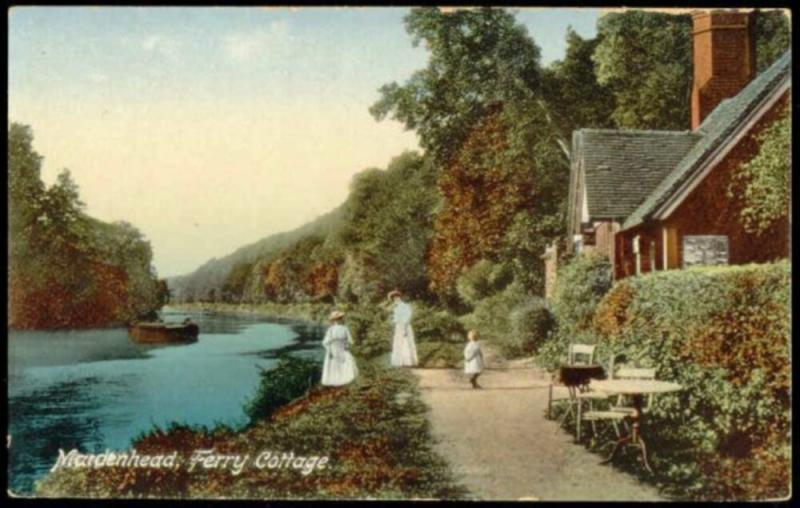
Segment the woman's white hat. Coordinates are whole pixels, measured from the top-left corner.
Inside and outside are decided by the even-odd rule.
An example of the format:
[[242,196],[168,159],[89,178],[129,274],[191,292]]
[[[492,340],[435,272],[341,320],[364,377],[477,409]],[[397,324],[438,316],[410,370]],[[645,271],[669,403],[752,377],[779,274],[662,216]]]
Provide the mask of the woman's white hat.
[[334,321],[332,320],[337,320],[343,318],[345,315],[345,313],[337,310],[332,312],[329,316],[329,320]]

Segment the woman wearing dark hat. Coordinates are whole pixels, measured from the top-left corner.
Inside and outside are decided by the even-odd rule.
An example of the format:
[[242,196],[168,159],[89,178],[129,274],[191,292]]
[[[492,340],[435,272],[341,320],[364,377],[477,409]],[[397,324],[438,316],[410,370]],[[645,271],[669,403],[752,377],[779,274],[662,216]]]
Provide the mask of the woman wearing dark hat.
[[393,303],[393,315],[394,331],[393,344],[390,362],[392,366],[401,367],[409,367],[418,365],[418,361],[414,335],[411,325],[412,311],[411,306],[402,299],[402,295],[399,290],[389,292],[388,297]]
[[336,310],[330,314],[331,325],[327,330],[322,343],[326,350],[323,368],[321,384],[325,386],[340,386],[352,382],[359,373],[354,359],[348,348],[354,343],[350,330],[342,322],[345,313]]

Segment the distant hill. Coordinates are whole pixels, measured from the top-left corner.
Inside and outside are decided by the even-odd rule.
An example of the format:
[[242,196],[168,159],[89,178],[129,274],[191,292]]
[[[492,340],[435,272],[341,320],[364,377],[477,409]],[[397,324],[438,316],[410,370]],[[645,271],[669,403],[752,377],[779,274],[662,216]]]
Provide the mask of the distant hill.
[[211,289],[215,289],[218,294],[228,275],[235,266],[242,263],[249,263],[261,258],[277,253],[289,247],[302,238],[313,235],[327,236],[328,232],[332,231],[341,224],[343,213],[343,204],[335,209],[296,229],[286,232],[274,234],[238,249],[225,257],[211,259],[189,274],[167,278],[167,283],[172,294],[173,301],[184,301],[190,296],[197,298],[205,297]]

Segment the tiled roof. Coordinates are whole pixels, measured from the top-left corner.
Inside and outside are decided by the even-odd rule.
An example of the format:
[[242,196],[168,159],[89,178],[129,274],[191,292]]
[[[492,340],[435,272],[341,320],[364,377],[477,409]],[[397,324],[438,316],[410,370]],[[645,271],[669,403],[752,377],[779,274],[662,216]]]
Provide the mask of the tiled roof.
[[582,129],[574,132],[575,154],[583,165],[588,208],[590,219],[614,219],[623,220],[633,212],[690,150],[700,137],[687,131],[610,130],[604,129]]
[[739,94],[721,102],[694,132],[700,135],[700,139],[677,165],[666,176],[646,199],[625,221],[623,229],[631,228],[640,224],[672,195],[694,172],[720,144],[724,143],[746,119],[748,115],[764,98],[777,91],[783,81],[791,72],[791,51],[787,50],[779,59],[747,85]]

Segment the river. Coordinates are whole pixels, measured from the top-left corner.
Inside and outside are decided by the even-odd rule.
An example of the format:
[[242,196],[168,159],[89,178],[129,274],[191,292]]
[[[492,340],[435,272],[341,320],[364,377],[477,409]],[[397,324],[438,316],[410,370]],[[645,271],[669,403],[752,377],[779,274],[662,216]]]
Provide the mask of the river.
[[317,326],[298,323],[268,321],[231,315],[190,313],[166,309],[160,315],[166,321],[181,321],[188,316],[201,328],[198,341],[187,345],[153,346],[133,344],[124,329],[101,330],[9,332],[8,394],[10,447],[8,471],[9,489],[24,496],[32,491],[34,481],[40,478],[52,467],[60,449],[67,451],[73,448],[88,453],[130,448],[132,438],[157,426],[165,428],[172,422],[208,426],[219,423],[238,427],[247,422],[242,406],[254,394],[259,382],[259,368],[269,369],[277,363],[277,355],[284,353],[322,361],[321,336],[323,331]]

